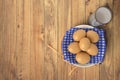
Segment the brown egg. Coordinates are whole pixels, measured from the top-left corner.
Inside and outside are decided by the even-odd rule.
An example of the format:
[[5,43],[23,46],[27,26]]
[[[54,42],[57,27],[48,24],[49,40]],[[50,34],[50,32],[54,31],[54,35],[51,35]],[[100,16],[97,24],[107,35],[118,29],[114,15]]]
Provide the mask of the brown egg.
[[73,39],[76,41],[80,41],[80,39],[86,36],[86,34],[85,30],[79,30],[75,31],[73,35]]
[[95,44],[91,44],[89,50],[88,48],[87,53],[93,56],[97,55],[98,51],[98,49],[96,45]]
[[81,53],[77,53],[76,56],[76,61],[81,64],[85,64],[89,62],[90,60],[90,56],[85,52],[79,52]]
[[95,43],[98,42],[99,38],[99,35],[97,34],[98,33],[92,30],[91,30],[87,32],[87,36],[91,41],[91,42]]
[[82,38],[79,43],[80,48],[81,50],[85,51],[90,47],[90,43],[91,44],[89,39],[87,38]]
[[73,42],[69,44],[71,45],[68,46],[68,51],[74,54],[75,54],[81,51],[81,49],[79,47],[79,43],[77,42]]

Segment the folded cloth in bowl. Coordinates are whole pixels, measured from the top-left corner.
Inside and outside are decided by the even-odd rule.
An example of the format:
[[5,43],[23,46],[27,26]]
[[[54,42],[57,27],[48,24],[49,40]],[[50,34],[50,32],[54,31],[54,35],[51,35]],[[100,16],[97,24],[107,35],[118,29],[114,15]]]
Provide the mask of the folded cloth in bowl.
[[82,28],[71,28],[70,30],[66,31],[66,33],[63,39],[62,44],[62,49],[64,57],[64,60],[66,60],[72,64],[78,64],[76,60],[75,59],[75,54],[71,54],[68,50],[69,49],[67,49],[69,44],[74,41],[72,35],[73,37],[73,33],[77,30],[82,29],[86,31],[87,33],[88,30],[92,30],[98,33],[98,34],[100,38],[98,42],[96,44],[98,48],[98,54],[95,56],[91,56],[91,59],[89,63],[92,64],[102,63],[103,61],[106,49],[105,33],[106,32],[102,29],[94,28],[84,28],[86,29]]

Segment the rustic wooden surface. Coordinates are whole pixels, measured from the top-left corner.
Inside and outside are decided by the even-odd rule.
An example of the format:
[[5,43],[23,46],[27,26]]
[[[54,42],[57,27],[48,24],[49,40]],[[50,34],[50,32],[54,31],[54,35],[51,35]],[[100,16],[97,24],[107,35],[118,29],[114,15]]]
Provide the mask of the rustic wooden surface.
[[[0,80],[120,80],[120,4],[120,0],[0,0]],[[102,64],[96,65],[92,67],[86,68],[77,68],[74,66],[64,61],[63,58],[61,48],[61,42],[65,32],[72,27],[81,24],[87,24],[88,16],[96,10],[96,9],[101,6],[109,6],[113,12],[113,18],[111,22],[104,27],[106,31],[107,45],[107,50],[104,61]],[[48,47],[49,44],[52,48]]]

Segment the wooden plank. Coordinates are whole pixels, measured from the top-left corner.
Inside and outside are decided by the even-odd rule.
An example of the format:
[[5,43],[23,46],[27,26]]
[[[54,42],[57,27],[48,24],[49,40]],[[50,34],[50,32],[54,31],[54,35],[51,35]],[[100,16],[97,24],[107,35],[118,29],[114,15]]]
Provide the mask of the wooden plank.
[[85,0],[72,0],[72,26],[80,25],[81,24],[85,24]]
[[1,55],[2,53],[1,58],[2,59],[1,64],[0,70],[2,77],[2,79],[10,79],[12,80],[17,78],[15,74],[16,73],[15,70],[16,70],[15,67],[15,57],[14,59],[15,52],[16,32],[16,1],[14,0],[10,1],[6,0],[4,0],[1,5],[3,6],[3,11],[4,12],[0,13],[4,15],[1,15],[2,20],[3,18],[2,26],[3,24],[2,29],[3,27],[2,36],[3,36],[2,39],[3,40],[2,43],[3,43],[2,46],[2,51]]
[[17,45],[16,50],[16,56],[15,54],[16,60],[16,70],[18,78],[19,79],[23,79],[23,74],[24,76],[23,72],[24,70],[22,68],[24,64],[22,63],[23,61],[23,34],[24,22],[23,18],[24,20],[24,8],[23,4],[24,6],[23,0],[17,0],[16,5],[17,3],[16,10],[17,10],[16,13],[16,19],[17,17],[16,22],[16,28],[17,26],[16,32],[17,30],[16,37],[16,47]]
[[[81,24],[85,24],[85,0],[72,0],[72,26],[80,25]],[[71,80],[85,80],[85,69],[83,68],[78,68],[72,72],[71,76]],[[73,70],[75,66],[72,66],[72,68]]]
[[[4,45],[3,47],[4,37],[4,12],[5,14],[4,5],[4,0],[0,0],[0,12],[1,10],[0,16],[1,14],[0,19],[0,64],[3,64],[3,59],[4,49],[3,51],[4,47],[3,49]],[[0,65],[0,80],[3,80],[4,79],[3,74],[3,69],[2,71],[3,65]]]
[[[119,54],[120,48],[120,17],[119,19],[120,15],[120,4],[119,6],[120,0],[114,0],[114,2],[113,6],[114,4],[113,8],[113,12],[114,12],[113,16],[114,16],[113,20],[113,24],[112,28],[114,29],[113,35],[114,41],[113,46],[114,44],[113,49],[114,63],[114,80],[120,80],[120,65],[119,67],[120,61],[120,52]],[[112,58],[111,57],[111,59],[112,59]]]
[[58,57],[58,80],[71,80],[71,76],[69,76],[69,72],[71,71],[71,65],[65,62],[63,58],[64,57],[59,56],[59,55],[63,55],[62,52],[62,48],[61,50],[62,46],[61,47],[63,37],[67,29],[68,30],[71,26],[71,0],[58,0],[58,52],[61,52],[57,54],[59,54]]
[[[113,25],[113,19],[111,22],[104,27],[106,31],[107,46],[106,54],[104,60],[104,61],[100,66],[100,80],[114,80],[114,67],[113,63],[114,59],[113,60],[114,56],[113,58],[114,52],[113,54],[114,46],[114,37],[113,32],[114,34]],[[113,0],[101,0],[100,2],[100,6],[109,6],[113,12]],[[102,77],[105,76],[107,77]]]
[[24,22],[23,20],[24,25],[23,30],[23,50],[22,55],[23,53],[22,58],[22,65],[23,63],[22,70],[23,78],[21,79],[26,80],[30,80],[30,53],[31,55],[30,48],[31,50],[30,46],[31,46],[30,42],[31,36],[30,38],[31,34],[30,36],[31,26],[31,0],[24,0],[23,4],[24,2],[24,9],[23,7],[24,11],[23,9],[24,13],[23,11],[24,15],[24,20],[23,18]]
[[31,80],[45,80],[44,77],[45,76],[44,73],[45,69],[44,71],[44,56],[45,42],[44,35],[45,31],[44,33],[45,30],[44,27],[45,29],[44,24],[44,1],[42,0],[33,0],[32,3],[32,7],[31,5],[32,9],[32,13],[31,11],[32,17],[32,19],[33,23],[32,21],[31,36],[31,53],[30,66],[30,70]]
[[57,53],[50,49],[47,45],[49,45],[57,50],[57,0],[45,0],[45,51],[44,56],[45,54],[44,59],[45,63],[44,64],[44,71],[45,69],[44,74],[45,75],[44,78],[46,80],[57,80],[57,76],[58,78],[57,73]]
[[[3,0],[0,0],[0,12],[1,10],[0,16],[1,14],[0,19],[0,63],[2,62],[2,58],[3,50],[2,46],[3,44],[3,33],[4,25],[3,27],[4,20],[4,16],[3,18],[4,14],[4,5],[1,4],[3,4]],[[1,66],[2,65],[0,65],[0,66]]]
[[[85,10],[86,14],[85,12],[86,16],[86,22],[88,25],[88,20],[90,15],[96,11],[96,10],[99,6],[99,0],[86,0],[86,12]],[[99,80],[99,64],[88,68],[87,67],[85,71],[86,73],[85,78],[86,76],[86,80]]]
[[17,1],[17,39],[16,37],[17,41],[16,56],[16,63],[17,73],[18,79],[25,80],[30,80],[30,38],[31,22],[31,9],[30,11],[31,7],[30,8],[31,4],[31,0],[27,0],[23,1],[25,0],[19,0],[21,1]]

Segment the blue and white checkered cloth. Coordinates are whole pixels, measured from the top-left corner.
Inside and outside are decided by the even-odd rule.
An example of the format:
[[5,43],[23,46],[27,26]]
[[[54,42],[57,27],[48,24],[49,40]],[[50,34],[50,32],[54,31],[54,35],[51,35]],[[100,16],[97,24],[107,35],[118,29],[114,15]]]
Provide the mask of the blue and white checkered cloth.
[[[105,33],[106,32],[102,29],[92,28],[84,28],[86,29],[82,29],[88,31],[89,30],[93,30],[98,33],[100,38],[98,42],[96,44],[98,48],[98,55],[94,56],[91,56],[91,59],[89,63],[92,64],[102,63],[102,61],[103,61],[106,49]],[[67,31],[63,39],[62,44],[62,49],[64,56],[64,60],[66,60],[72,64],[78,64],[76,60],[75,59],[75,54],[71,54],[68,50],[69,49],[67,49],[69,44],[74,41],[72,35],[73,37],[73,33],[77,30],[81,29],[83,28],[71,28],[71,29]]]

